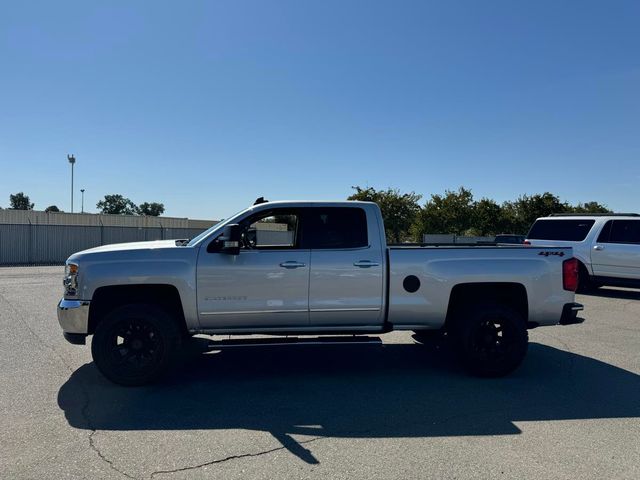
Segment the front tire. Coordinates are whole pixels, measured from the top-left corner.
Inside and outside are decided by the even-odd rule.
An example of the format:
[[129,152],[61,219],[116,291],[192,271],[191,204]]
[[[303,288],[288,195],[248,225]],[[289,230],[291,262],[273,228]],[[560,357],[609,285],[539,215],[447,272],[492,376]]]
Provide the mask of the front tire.
[[482,306],[468,310],[457,318],[454,329],[454,340],[461,359],[467,370],[474,375],[485,377],[501,377],[513,372],[522,362],[527,352],[528,346],[528,334],[525,321],[521,315],[509,307],[501,306]]
[[429,330],[415,330],[413,336],[414,340],[422,344],[426,344],[433,343],[440,341],[444,336],[444,332],[439,329],[431,329]]
[[182,337],[177,323],[168,312],[153,304],[129,304],[117,308],[107,314],[97,327],[91,343],[92,357],[99,371],[107,378],[117,384],[125,386],[139,386],[154,382],[164,374],[175,361],[179,351]]

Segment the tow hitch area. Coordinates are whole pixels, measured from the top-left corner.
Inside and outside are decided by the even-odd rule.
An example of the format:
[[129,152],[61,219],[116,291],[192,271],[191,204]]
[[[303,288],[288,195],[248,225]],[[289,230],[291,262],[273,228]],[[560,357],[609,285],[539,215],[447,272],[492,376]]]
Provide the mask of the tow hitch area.
[[573,302],[564,305],[562,315],[559,324],[562,325],[566,325],[579,324],[584,322],[584,318],[577,317],[578,312],[583,310],[585,307],[581,304]]
[[214,350],[241,347],[269,347],[311,345],[315,346],[328,345],[382,345],[382,341],[379,337],[361,336],[335,336],[331,337],[294,337],[272,338],[247,338],[235,339],[213,340],[209,342],[208,349]]

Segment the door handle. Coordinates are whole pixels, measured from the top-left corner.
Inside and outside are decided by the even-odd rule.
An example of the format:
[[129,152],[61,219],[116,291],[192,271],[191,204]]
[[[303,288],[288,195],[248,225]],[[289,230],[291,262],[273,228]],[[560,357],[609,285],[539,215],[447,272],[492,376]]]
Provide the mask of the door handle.
[[604,250],[604,246],[599,245],[595,245],[593,248],[594,250],[599,251]]
[[293,269],[303,267],[307,266],[306,265],[305,263],[294,261],[287,261],[280,263],[278,266],[289,269]]
[[380,265],[379,263],[368,260],[361,260],[353,263],[353,265],[357,267],[364,268],[375,267]]

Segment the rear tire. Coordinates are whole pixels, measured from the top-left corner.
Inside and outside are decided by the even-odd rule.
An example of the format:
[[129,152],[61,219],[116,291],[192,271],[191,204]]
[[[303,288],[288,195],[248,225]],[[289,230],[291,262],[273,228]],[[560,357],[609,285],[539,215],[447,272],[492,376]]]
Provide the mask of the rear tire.
[[177,323],[168,312],[153,304],[129,304],[117,308],[107,314],[98,325],[92,340],[91,348],[93,360],[101,373],[114,383],[125,386],[141,386],[156,381],[173,365],[180,350],[182,335]]
[[483,377],[501,377],[513,372],[522,362],[527,352],[528,346],[528,334],[525,321],[519,313],[508,307],[497,305],[481,306],[470,309],[458,316],[453,329],[454,343],[465,368],[472,374]]

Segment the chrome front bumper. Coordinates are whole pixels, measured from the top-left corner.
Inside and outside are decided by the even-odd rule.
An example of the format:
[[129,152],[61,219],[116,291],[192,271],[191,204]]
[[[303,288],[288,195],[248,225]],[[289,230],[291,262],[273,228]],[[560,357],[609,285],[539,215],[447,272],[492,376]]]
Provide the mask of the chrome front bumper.
[[88,332],[89,306],[91,302],[82,300],[70,300],[62,299],[59,303],[57,309],[57,315],[59,323],[64,333],[75,334],[82,334],[86,335]]

